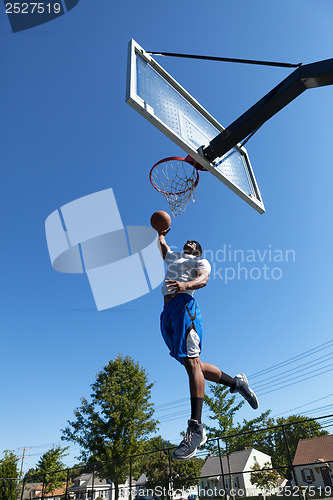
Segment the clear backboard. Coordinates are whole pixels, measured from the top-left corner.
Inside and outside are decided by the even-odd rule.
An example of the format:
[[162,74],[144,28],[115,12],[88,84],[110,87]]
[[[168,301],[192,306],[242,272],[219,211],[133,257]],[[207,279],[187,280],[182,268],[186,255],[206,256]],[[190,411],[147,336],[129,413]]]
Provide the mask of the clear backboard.
[[132,39],[129,43],[128,66],[126,102],[134,108],[201,165],[238,195],[258,212],[262,214],[265,210],[248,155],[244,147],[235,146],[223,156],[211,162],[203,156],[202,151],[224,128],[175,80],[140,46]]

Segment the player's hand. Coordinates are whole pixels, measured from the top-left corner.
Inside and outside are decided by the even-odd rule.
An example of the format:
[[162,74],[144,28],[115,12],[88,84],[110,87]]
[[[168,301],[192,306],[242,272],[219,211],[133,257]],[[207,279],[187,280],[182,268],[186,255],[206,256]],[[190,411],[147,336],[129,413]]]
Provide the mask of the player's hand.
[[175,280],[165,280],[166,285],[168,292],[171,292],[170,295],[173,296],[177,295],[178,293],[183,292],[186,290],[186,283],[177,281]]
[[160,231],[158,232],[159,236],[166,236],[166,235],[171,229],[171,227],[166,230]]

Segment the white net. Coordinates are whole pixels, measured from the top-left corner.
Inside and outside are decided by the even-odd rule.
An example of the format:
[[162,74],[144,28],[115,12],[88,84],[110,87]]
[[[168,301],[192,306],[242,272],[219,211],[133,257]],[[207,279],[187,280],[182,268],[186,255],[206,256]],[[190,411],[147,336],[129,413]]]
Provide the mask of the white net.
[[170,206],[173,215],[176,216],[184,212],[190,201],[195,201],[194,196],[194,190],[198,183],[199,179],[199,175],[197,170],[192,164],[183,158],[172,157],[161,161],[154,166],[150,173],[150,179],[153,186],[156,189],[164,195]]

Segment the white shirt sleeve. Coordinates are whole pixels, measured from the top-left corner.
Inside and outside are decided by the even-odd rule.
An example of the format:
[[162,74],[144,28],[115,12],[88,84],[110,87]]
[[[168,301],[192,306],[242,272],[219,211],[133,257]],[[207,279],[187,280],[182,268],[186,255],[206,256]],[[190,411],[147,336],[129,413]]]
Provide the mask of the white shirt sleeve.
[[211,271],[211,266],[209,262],[205,259],[198,259],[197,264],[197,269],[200,269],[208,271],[209,275]]

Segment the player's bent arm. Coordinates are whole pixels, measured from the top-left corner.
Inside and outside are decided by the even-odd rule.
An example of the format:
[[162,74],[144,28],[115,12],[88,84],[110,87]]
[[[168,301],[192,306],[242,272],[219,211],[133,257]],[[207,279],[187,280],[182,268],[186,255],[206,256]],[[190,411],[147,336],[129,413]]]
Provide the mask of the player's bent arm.
[[165,236],[169,230],[167,230],[159,233],[158,242],[159,247],[161,251],[163,260],[165,259],[166,254],[170,249],[166,242],[165,237]]
[[197,276],[195,279],[185,283],[186,287],[186,290],[196,290],[206,286],[209,276],[209,272],[206,270],[202,269],[198,269],[197,272]]
[[207,270],[199,269],[197,272],[197,277],[193,280],[186,282],[181,282],[174,280],[165,280],[166,285],[168,292],[172,294],[173,296],[180,292],[183,292],[187,290],[196,290],[206,286],[209,277],[209,273]]

